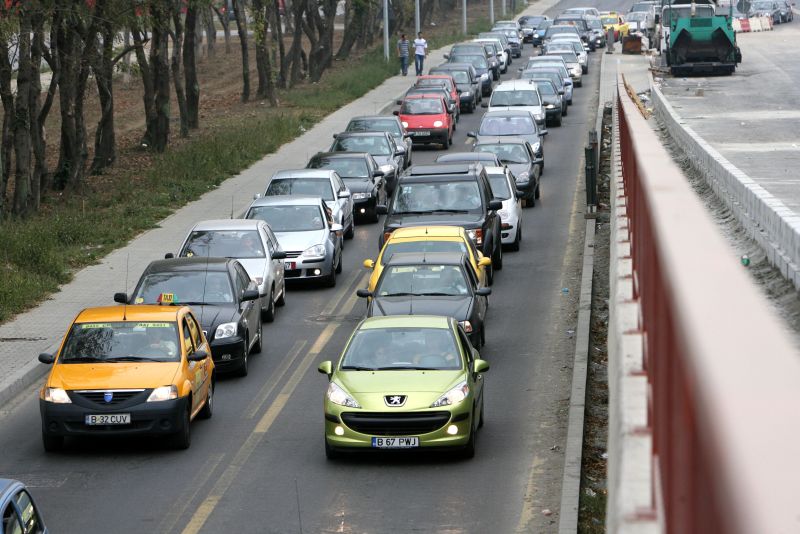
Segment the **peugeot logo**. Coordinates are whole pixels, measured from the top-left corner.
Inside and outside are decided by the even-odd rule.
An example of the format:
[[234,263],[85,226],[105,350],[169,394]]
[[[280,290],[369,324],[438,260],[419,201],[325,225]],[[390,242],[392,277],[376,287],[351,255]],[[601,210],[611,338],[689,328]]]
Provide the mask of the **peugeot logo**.
[[406,395],[388,395],[383,397],[386,405],[390,407],[401,407],[405,404],[407,397]]
[[113,398],[113,392],[109,391],[105,392],[104,391],[103,398],[106,403],[108,403],[112,402]]

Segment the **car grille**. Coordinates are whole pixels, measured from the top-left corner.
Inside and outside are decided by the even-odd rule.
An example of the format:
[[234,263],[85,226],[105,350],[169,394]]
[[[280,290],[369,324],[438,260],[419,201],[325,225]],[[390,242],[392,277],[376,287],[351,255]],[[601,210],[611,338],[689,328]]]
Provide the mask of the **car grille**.
[[[144,390],[142,389],[137,389],[135,390],[99,390],[75,391],[71,392],[83,399],[102,406],[114,406],[128,401],[136,396],[141,394]],[[104,399],[104,395],[108,392],[113,394],[111,401],[107,403]]]
[[413,435],[430,433],[444,426],[450,420],[450,412],[391,413],[379,412],[356,413],[347,412],[341,415],[344,424],[356,432],[372,435]]
[[300,256],[302,252],[298,251],[286,251],[285,253],[287,258],[296,258]]

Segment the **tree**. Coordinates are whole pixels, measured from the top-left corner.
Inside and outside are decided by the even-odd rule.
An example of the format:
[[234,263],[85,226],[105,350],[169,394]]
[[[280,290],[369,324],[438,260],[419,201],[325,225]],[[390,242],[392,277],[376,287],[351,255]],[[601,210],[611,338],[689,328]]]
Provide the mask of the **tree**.
[[261,99],[268,99],[272,106],[277,106],[277,100],[275,94],[275,89],[272,77],[272,68],[268,46],[267,34],[269,18],[267,12],[269,8],[265,6],[263,0],[253,0],[254,30],[254,34],[256,38],[256,60],[258,79],[257,97]]
[[153,72],[153,86],[155,93],[155,123],[152,130],[153,136],[153,149],[158,153],[164,152],[168,143],[169,135],[170,107],[170,70],[167,58],[169,41],[170,23],[168,9],[162,0],[154,0],[151,5],[152,25],[152,38],[150,50],[150,61]]
[[188,120],[188,115],[186,95],[184,88],[181,69],[181,52],[184,38],[182,17],[180,0],[171,0],[169,5],[173,23],[173,29],[170,33],[173,44],[171,59],[171,64],[172,78],[175,88],[175,92],[179,110],[180,126],[180,135],[187,138],[189,129]]
[[242,102],[248,102],[250,95],[249,57],[246,19],[242,0],[232,0],[241,49],[242,59],[242,65],[243,87],[241,98]]
[[191,0],[187,7],[185,22],[186,30],[184,41],[183,56],[183,65],[185,81],[186,100],[187,122],[189,129],[195,129],[199,127],[199,113],[200,87],[197,75],[196,52],[197,25],[198,13],[200,8],[198,0]]

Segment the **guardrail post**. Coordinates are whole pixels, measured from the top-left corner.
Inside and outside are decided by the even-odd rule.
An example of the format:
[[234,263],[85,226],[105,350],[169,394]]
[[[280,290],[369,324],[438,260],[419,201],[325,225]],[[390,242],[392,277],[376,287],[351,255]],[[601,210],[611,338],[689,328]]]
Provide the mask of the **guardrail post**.
[[597,149],[598,147],[596,131],[592,130],[589,134],[589,141],[585,148],[585,176],[586,196],[587,212],[593,212],[597,204],[597,172],[598,158]]

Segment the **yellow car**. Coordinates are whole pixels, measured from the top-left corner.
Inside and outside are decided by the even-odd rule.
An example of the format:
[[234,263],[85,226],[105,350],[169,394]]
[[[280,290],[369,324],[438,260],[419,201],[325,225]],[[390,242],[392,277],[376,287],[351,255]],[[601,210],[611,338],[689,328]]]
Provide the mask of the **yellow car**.
[[629,34],[629,26],[622,15],[615,12],[600,14],[600,19],[606,34],[610,28],[613,29],[615,41],[618,41]]
[[455,252],[468,254],[470,262],[478,279],[479,287],[485,287],[492,284],[487,277],[486,268],[491,265],[491,259],[483,256],[481,252],[476,249],[463,228],[456,226],[421,226],[401,228],[394,231],[387,240],[376,260],[366,259],[363,263],[364,267],[373,271],[368,283],[368,290],[373,292],[381,274],[384,264],[383,257],[387,258],[396,253],[419,252]]
[[176,448],[187,449],[190,444],[190,423],[195,417],[210,418],[212,414],[215,377],[210,348],[197,319],[188,306],[138,305],[90,308],[79,313],[66,334],[56,354],[39,354],[39,361],[53,366],[40,393],[43,446],[47,452],[62,448],[66,436],[128,435],[166,435]]

